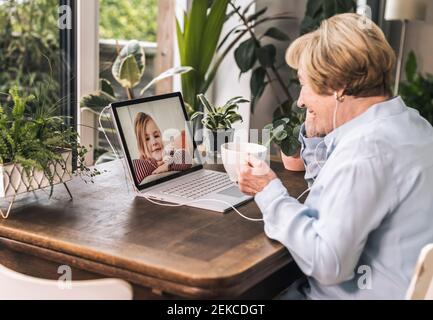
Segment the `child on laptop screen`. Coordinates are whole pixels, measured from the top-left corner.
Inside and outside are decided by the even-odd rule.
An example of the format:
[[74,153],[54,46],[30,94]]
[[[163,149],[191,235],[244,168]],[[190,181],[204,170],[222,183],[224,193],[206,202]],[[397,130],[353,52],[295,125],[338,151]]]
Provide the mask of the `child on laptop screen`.
[[145,113],[139,112],[136,117],[134,125],[139,153],[139,159],[134,159],[133,162],[134,169],[137,180],[141,182],[145,178],[151,175],[172,171],[182,171],[192,167],[192,160],[190,156],[186,151],[185,134],[183,130],[180,135],[175,139],[171,137],[171,142],[165,146],[163,140],[161,131],[152,117]]

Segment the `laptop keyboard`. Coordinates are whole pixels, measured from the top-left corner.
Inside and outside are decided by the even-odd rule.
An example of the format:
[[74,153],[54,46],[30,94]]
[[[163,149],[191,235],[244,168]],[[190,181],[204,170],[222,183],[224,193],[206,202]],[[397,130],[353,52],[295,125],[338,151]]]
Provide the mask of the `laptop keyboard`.
[[193,179],[161,191],[165,194],[177,196],[193,200],[219,190],[225,189],[230,186],[234,184],[229,178],[228,175],[214,172],[205,172],[204,174],[197,177]]

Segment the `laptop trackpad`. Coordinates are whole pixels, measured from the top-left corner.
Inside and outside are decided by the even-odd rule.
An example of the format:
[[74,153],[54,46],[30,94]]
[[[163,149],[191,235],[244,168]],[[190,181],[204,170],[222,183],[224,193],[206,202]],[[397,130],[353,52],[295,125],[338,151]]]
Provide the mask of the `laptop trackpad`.
[[247,196],[241,192],[237,186],[234,186],[227,189],[223,190],[217,193],[223,195],[237,198],[241,198]]

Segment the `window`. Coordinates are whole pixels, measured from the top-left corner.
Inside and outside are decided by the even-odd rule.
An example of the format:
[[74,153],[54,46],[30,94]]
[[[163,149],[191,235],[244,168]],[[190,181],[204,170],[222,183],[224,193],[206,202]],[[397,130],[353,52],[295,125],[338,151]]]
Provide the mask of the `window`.
[[132,0],[128,1],[122,0],[100,0],[100,30],[99,34],[101,39],[108,39],[129,40],[134,39],[151,42],[156,42],[157,18],[157,0]]
[[[58,25],[58,0],[0,0],[0,92],[6,93],[15,85],[24,93],[36,95],[44,99],[44,103],[52,105],[59,104],[60,96],[61,63],[66,63],[60,56],[60,37]],[[7,98],[4,94],[0,98],[4,103]]]
[[[139,98],[141,89],[154,77],[155,56],[156,52],[157,22],[158,0],[99,0],[99,61],[100,79],[108,80],[114,91],[115,98],[118,100],[124,100],[129,98],[127,91],[114,79],[111,69],[114,62],[120,50],[131,40],[138,40],[145,53],[145,71],[141,82],[133,91],[133,98]],[[94,160],[98,163],[108,161],[113,159],[113,155],[103,133],[99,132],[96,140],[94,154]],[[116,140],[116,135],[109,122],[105,117],[102,123],[110,139]],[[153,94],[155,91],[149,90],[146,94]]]

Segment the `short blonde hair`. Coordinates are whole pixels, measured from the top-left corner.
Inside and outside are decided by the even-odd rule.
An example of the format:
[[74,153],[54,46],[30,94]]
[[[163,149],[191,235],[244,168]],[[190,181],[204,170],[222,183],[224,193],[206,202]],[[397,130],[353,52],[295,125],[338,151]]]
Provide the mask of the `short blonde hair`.
[[379,27],[367,18],[353,13],[347,13],[334,16],[323,21],[319,29],[298,38],[288,49],[286,53],[286,60],[289,66],[297,70],[301,67],[304,71],[308,82],[317,94],[329,94],[336,90],[344,89],[344,94],[357,97],[386,96],[392,96],[391,84],[392,80],[392,74],[396,60],[395,54]]

